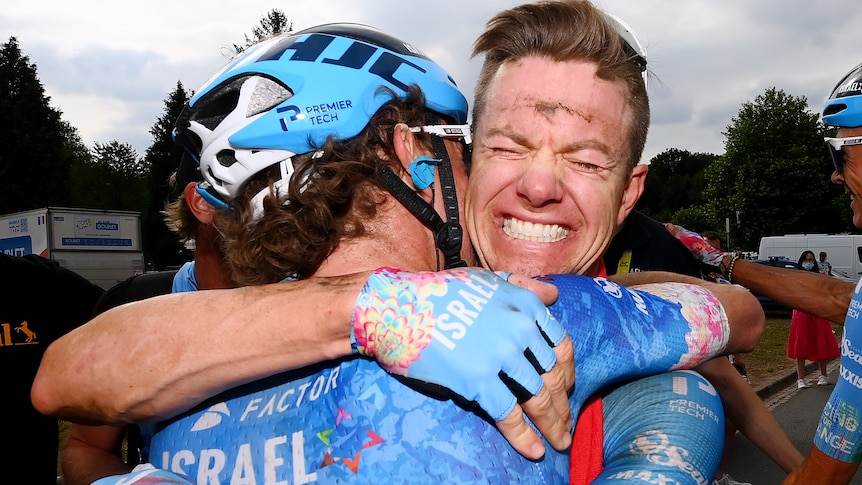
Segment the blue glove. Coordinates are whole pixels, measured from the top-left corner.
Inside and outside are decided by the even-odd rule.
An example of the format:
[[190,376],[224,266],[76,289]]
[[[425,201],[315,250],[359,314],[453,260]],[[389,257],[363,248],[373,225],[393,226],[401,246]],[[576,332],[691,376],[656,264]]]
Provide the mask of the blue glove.
[[351,341],[355,352],[375,359],[388,372],[442,387],[469,401],[474,401],[496,422],[512,412],[518,399],[536,395],[544,385],[540,374],[550,371],[556,362],[554,347],[564,340],[566,332],[537,296],[528,290],[507,283],[503,278],[488,270],[470,268],[436,272],[411,273],[389,268],[380,268],[370,276],[359,296],[353,314]]
[[96,481],[91,485],[195,485],[192,481],[183,475],[179,475],[168,471],[156,468],[150,464],[140,464],[130,473],[123,475],[116,475],[103,478]]

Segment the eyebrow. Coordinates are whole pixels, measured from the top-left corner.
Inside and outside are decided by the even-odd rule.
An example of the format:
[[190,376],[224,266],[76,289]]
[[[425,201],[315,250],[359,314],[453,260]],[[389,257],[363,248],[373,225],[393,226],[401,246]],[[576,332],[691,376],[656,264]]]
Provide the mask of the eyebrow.
[[[593,149],[601,152],[610,157],[611,153],[610,146],[592,139],[589,140],[568,143],[566,152],[571,152],[586,149]],[[511,140],[519,145],[530,148],[533,146],[530,142],[528,138],[505,128],[493,128],[488,130],[488,137],[501,136]]]

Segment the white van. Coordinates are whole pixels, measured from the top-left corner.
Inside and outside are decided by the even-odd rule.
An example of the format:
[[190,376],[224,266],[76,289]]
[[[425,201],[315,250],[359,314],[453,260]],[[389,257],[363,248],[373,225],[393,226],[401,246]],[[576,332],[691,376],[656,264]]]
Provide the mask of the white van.
[[832,265],[834,276],[851,281],[856,282],[862,274],[862,235],[840,234],[797,234],[793,235],[775,236],[762,237],[760,244],[758,258],[763,259],[781,257],[795,261],[797,261],[804,250],[814,251],[815,257],[819,262],[819,253],[824,250],[827,254],[827,259]]

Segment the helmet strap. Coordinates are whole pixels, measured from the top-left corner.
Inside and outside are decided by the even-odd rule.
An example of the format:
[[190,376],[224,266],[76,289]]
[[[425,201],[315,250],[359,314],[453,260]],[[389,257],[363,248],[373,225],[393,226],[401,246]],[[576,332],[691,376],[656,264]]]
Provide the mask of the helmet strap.
[[209,183],[205,181],[197,182],[196,190],[203,199],[218,210],[233,210],[233,207],[221,199],[221,198],[215,191]]
[[443,139],[432,135],[431,139],[433,148],[437,157],[443,161],[437,166],[440,175],[441,193],[447,218],[447,222],[441,227],[434,229],[436,245],[445,256],[445,269],[468,266],[461,256],[461,252],[463,240],[463,230],[459,220],[459,209],[452,165]]
[[445,260],[444,269],[467,266],[466,262],[461,258],[461,249],[463,238],[463,230],[459,222],[458,206],[453,173],[450,160],[442,139],[432,136],[432,143],[437,157],[443,161],[436,165],[440,176],[441,192],[448,221],[443,221],[432,205],[426,202],[385,164],[380,163],[381,184],[406,208],[421,222],[433,232],[436,249],[442,252]]

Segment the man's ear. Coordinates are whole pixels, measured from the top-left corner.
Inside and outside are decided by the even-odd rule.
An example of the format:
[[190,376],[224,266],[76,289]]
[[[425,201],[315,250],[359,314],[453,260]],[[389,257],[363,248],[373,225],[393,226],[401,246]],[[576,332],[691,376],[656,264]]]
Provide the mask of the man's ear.
[[395,153],[403,169],[402,178],[405,182],[415,187],[410,174],[410,164],[420,155],[425,154],[420,150],[420,146],[415,136],[404,123],[400,123],[395,126],[394,133],[393,142]]
[[205,200],[198,191],[196,182],[189,182],[186,186],[183,191],[184,198],[186,203],[196,218],[203,224],[210,224],[215,219],[216,209]]
[[645,179],[648,171],[648,165],[636,165],[632,170],[631,176],[624,191],[617,222],[618,228],[634,208],[637,201],[638,201],[644,190]]

